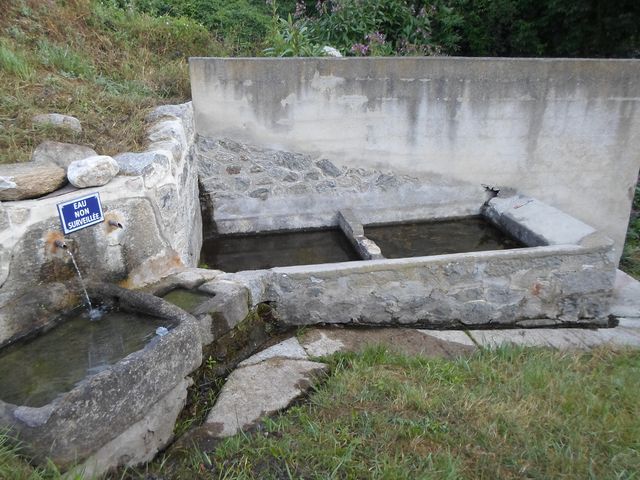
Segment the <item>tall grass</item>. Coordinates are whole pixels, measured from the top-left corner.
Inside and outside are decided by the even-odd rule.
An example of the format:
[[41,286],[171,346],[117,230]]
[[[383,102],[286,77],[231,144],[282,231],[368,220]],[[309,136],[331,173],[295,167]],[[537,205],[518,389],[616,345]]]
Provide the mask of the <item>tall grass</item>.
[[34,70],[23,54],[14,50],[10,42],[6,39],[0,38],[0,74],[3,74],[7,76],[14,76],[23,81],[32,79],[34,75]]
[[37,41],[37,48],[39,59],[44,67],[48,67],[58,72],[62,75],[79,78],[91,79],[94,74],[94,68],[90,58],[72,49],[67,45],[58,45],[42,38]]

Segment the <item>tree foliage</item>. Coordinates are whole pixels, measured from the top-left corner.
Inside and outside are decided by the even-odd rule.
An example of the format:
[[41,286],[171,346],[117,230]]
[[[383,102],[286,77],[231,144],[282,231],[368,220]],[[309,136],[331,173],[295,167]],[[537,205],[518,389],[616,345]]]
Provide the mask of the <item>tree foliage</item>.
[[[264,47],[273,47],[273,34],[272,7],[276,1],[283,32],[304,33],[295,40],[310,45],[332,45],[348,55],[433,55],[587,57],[640,57],[640,0],[461,0],[193,0],[109,0],[124,8],[134,9],[157,16],[188,17],[202,24],[242,54],[264,51]],[[293,21],[286,27],[290,13]],[[289,48],[280,44],[276,50]]]

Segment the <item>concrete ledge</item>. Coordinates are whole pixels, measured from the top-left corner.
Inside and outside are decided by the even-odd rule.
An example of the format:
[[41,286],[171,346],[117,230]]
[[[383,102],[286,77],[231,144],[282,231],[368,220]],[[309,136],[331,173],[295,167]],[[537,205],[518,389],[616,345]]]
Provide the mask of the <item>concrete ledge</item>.
[[[529,246],[554,245],[565,245],[570,244],[581,245],[584,240],[596,233],[596,229],[578,220],[567,214],[536,199],[520,195],[514,195],[506,198],[496,197],[488,201],[483,208],[482,213],[496,224],[504,229]],[[610,239],[608,243],[612,245]]]

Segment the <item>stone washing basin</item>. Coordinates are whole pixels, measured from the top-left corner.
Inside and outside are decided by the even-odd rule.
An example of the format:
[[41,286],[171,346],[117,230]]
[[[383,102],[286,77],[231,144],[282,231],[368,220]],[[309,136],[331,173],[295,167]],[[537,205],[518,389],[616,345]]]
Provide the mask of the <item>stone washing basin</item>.
[[289,266],[243,271],[228,274],[227,278],[243,284],[250,290],[253,303],[267,302],[275,306],[280,323],[288,326],[340,323],[379,326],[418,326],[424,328],[489,328],[514,326],[537,327],[568,325],[608,326],[610,297],[616,272],[614,244],[607,236],[571,216],[536,199],[516,194],[492,197],[471,213],[482,217],[513,237],[521,248],[440,254],[399,258],[384,258],[385,250],[367,237],[367,225],[373,223],[357,212],[341,211],[336,222],[361,256],[361,261]]
[[155,337],[141,349],[130,354],[99,372],[83,379],[70,390],[58,396],[45,405],[37,407],[11,404],[0,400],[0,428],[8,428],[24,445],[24,452],[39,462],[49,458],[63,469],[81,463],[84,473],[90,475],[117,465],[138,463],[149,460],[171,439],[175,421],[184,404],[191,380],[186,377],[201,364],[201,343],[199,326],[195,318],[171,304],[150,294],[131,291],[107,284],[96,284],[89,287],[90,298],[115,305],[122,311],[139,313],[165,319],[172,327],[166,335]]

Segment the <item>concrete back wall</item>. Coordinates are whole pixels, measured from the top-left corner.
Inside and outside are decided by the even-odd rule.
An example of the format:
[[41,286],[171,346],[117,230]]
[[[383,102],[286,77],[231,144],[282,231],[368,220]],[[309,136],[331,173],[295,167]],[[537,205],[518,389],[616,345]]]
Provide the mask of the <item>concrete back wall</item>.
[[640,60],[495,59],[437,58],[243,59],[191,58],[190,66],[197,134],[213,138],[227,137],[264,146],[325,156],[338,165],[375,168],[426,176],[434,172],[477,184],[514,187],[522,193],[537,197],[606,232],[615,240],[619,256],[624,240],[632,197],[640,163]]

